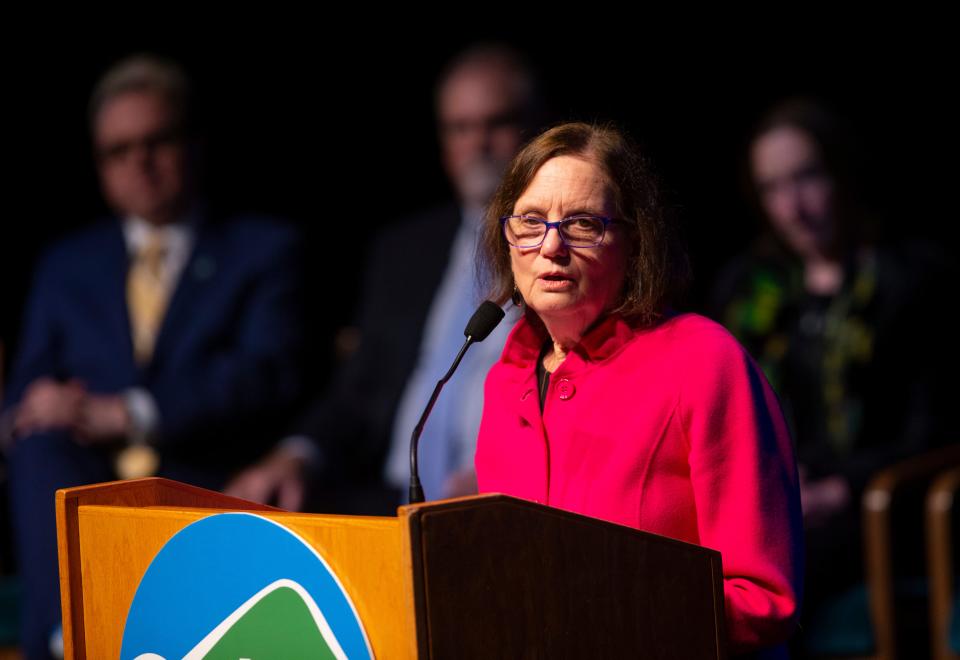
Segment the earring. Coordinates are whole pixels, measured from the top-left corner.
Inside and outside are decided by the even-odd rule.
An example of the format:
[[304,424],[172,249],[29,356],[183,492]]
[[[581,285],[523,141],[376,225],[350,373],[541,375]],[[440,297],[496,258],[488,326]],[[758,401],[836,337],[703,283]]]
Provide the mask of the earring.
[[522,306],[523,302],[524,302],[522,297],[516,284],[513,285],[513,291],[511,295],[511,299],[514,305],[518,307]]

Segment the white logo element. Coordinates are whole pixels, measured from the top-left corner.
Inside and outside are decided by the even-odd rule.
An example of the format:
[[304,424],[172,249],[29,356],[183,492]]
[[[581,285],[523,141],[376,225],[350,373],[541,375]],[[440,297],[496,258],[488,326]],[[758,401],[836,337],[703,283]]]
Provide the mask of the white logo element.
[[[281,588],[289,588],[298,594],[307,607],[324,640],[337,660],[348,660],[346,655],[328,623],[317,605],[308,592],[299,584],[289,579],[284,578],[278,580],[263,588],[239,607],[218,625],[189,652],[184,656],[183,660],[201,660],[240,619],[261,600],[273,592]],[[137,656],[134,660],[166,660],[162,656],[152,653],[144,653]]]

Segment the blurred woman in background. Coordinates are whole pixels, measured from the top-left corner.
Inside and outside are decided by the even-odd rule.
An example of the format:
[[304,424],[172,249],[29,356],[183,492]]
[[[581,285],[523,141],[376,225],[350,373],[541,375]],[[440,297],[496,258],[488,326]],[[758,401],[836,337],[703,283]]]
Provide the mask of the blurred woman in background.
[[[809,634],[822,604],[842,605],[844,592],[863,580],[859,499],[871,475],[888,464],[929,447],[936,439],[934,370],[937,328],[929,322],[935,281],[929,267],[929,251],[917,242],[890,248],[878,243],[873,217],[863,202],[850,135],[837,118],[816,102],[792,100],[773,109],[757,127],[749,143],[749,177],[767,228],[759,240],[724,269],[714,290],[712,315],[728,327],[758,361],[781,400],[797,446],[803,514],[807,537],[806,628]],[[826,618],[846,617],[834,608]]]

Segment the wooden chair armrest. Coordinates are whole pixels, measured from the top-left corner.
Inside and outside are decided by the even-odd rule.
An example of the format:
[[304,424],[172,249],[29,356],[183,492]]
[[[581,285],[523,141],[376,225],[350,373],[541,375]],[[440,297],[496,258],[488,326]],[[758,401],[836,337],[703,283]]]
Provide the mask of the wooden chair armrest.
[[862,502],[864,537],[865,574],[870,598],[870,607],[876,638],[877,658],[884,659],[895,657],[896,645],[893,566],[892,555],[891,507],[895,491],[910,483],[929,479],[949,466],[960,465],[960,444],[935,450],[910,458],[880,471],[872,478],[864,492]]
[[955,584],[955,568],[953,564],[955,555],[952,522],[957,503],[957,494],[960,489],[960,466],[943,471],[936,479],[927,494],[926,505],[926,531],[930,602],[931,654],[937,660],[956,660],[959,656],[951,650],[949,643],[949,630]]

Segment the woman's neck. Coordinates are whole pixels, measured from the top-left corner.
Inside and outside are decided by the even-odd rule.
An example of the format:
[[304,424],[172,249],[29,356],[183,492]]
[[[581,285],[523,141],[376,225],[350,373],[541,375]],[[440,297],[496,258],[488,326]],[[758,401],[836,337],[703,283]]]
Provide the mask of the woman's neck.
[[842,263],[838,260],[825,257],[804,260],[804,287],[809,293],[827,296],[837,293],[843,284],[844,272]]
[[603,317],[602,313],[599,318],[589,319],[577,315],[560,318],[540,318],[550,338],[552,349],[548,351],[543,360],[544,367],[551,372],[555,371],[563,362],[576,345],[580,343],[581,339],[598,320]]
[[549,372],[554,372],[563,363],[567,356],[573,345],[564,345],[553,341],[551,350],[547,352],[543,359],[543,367]]

